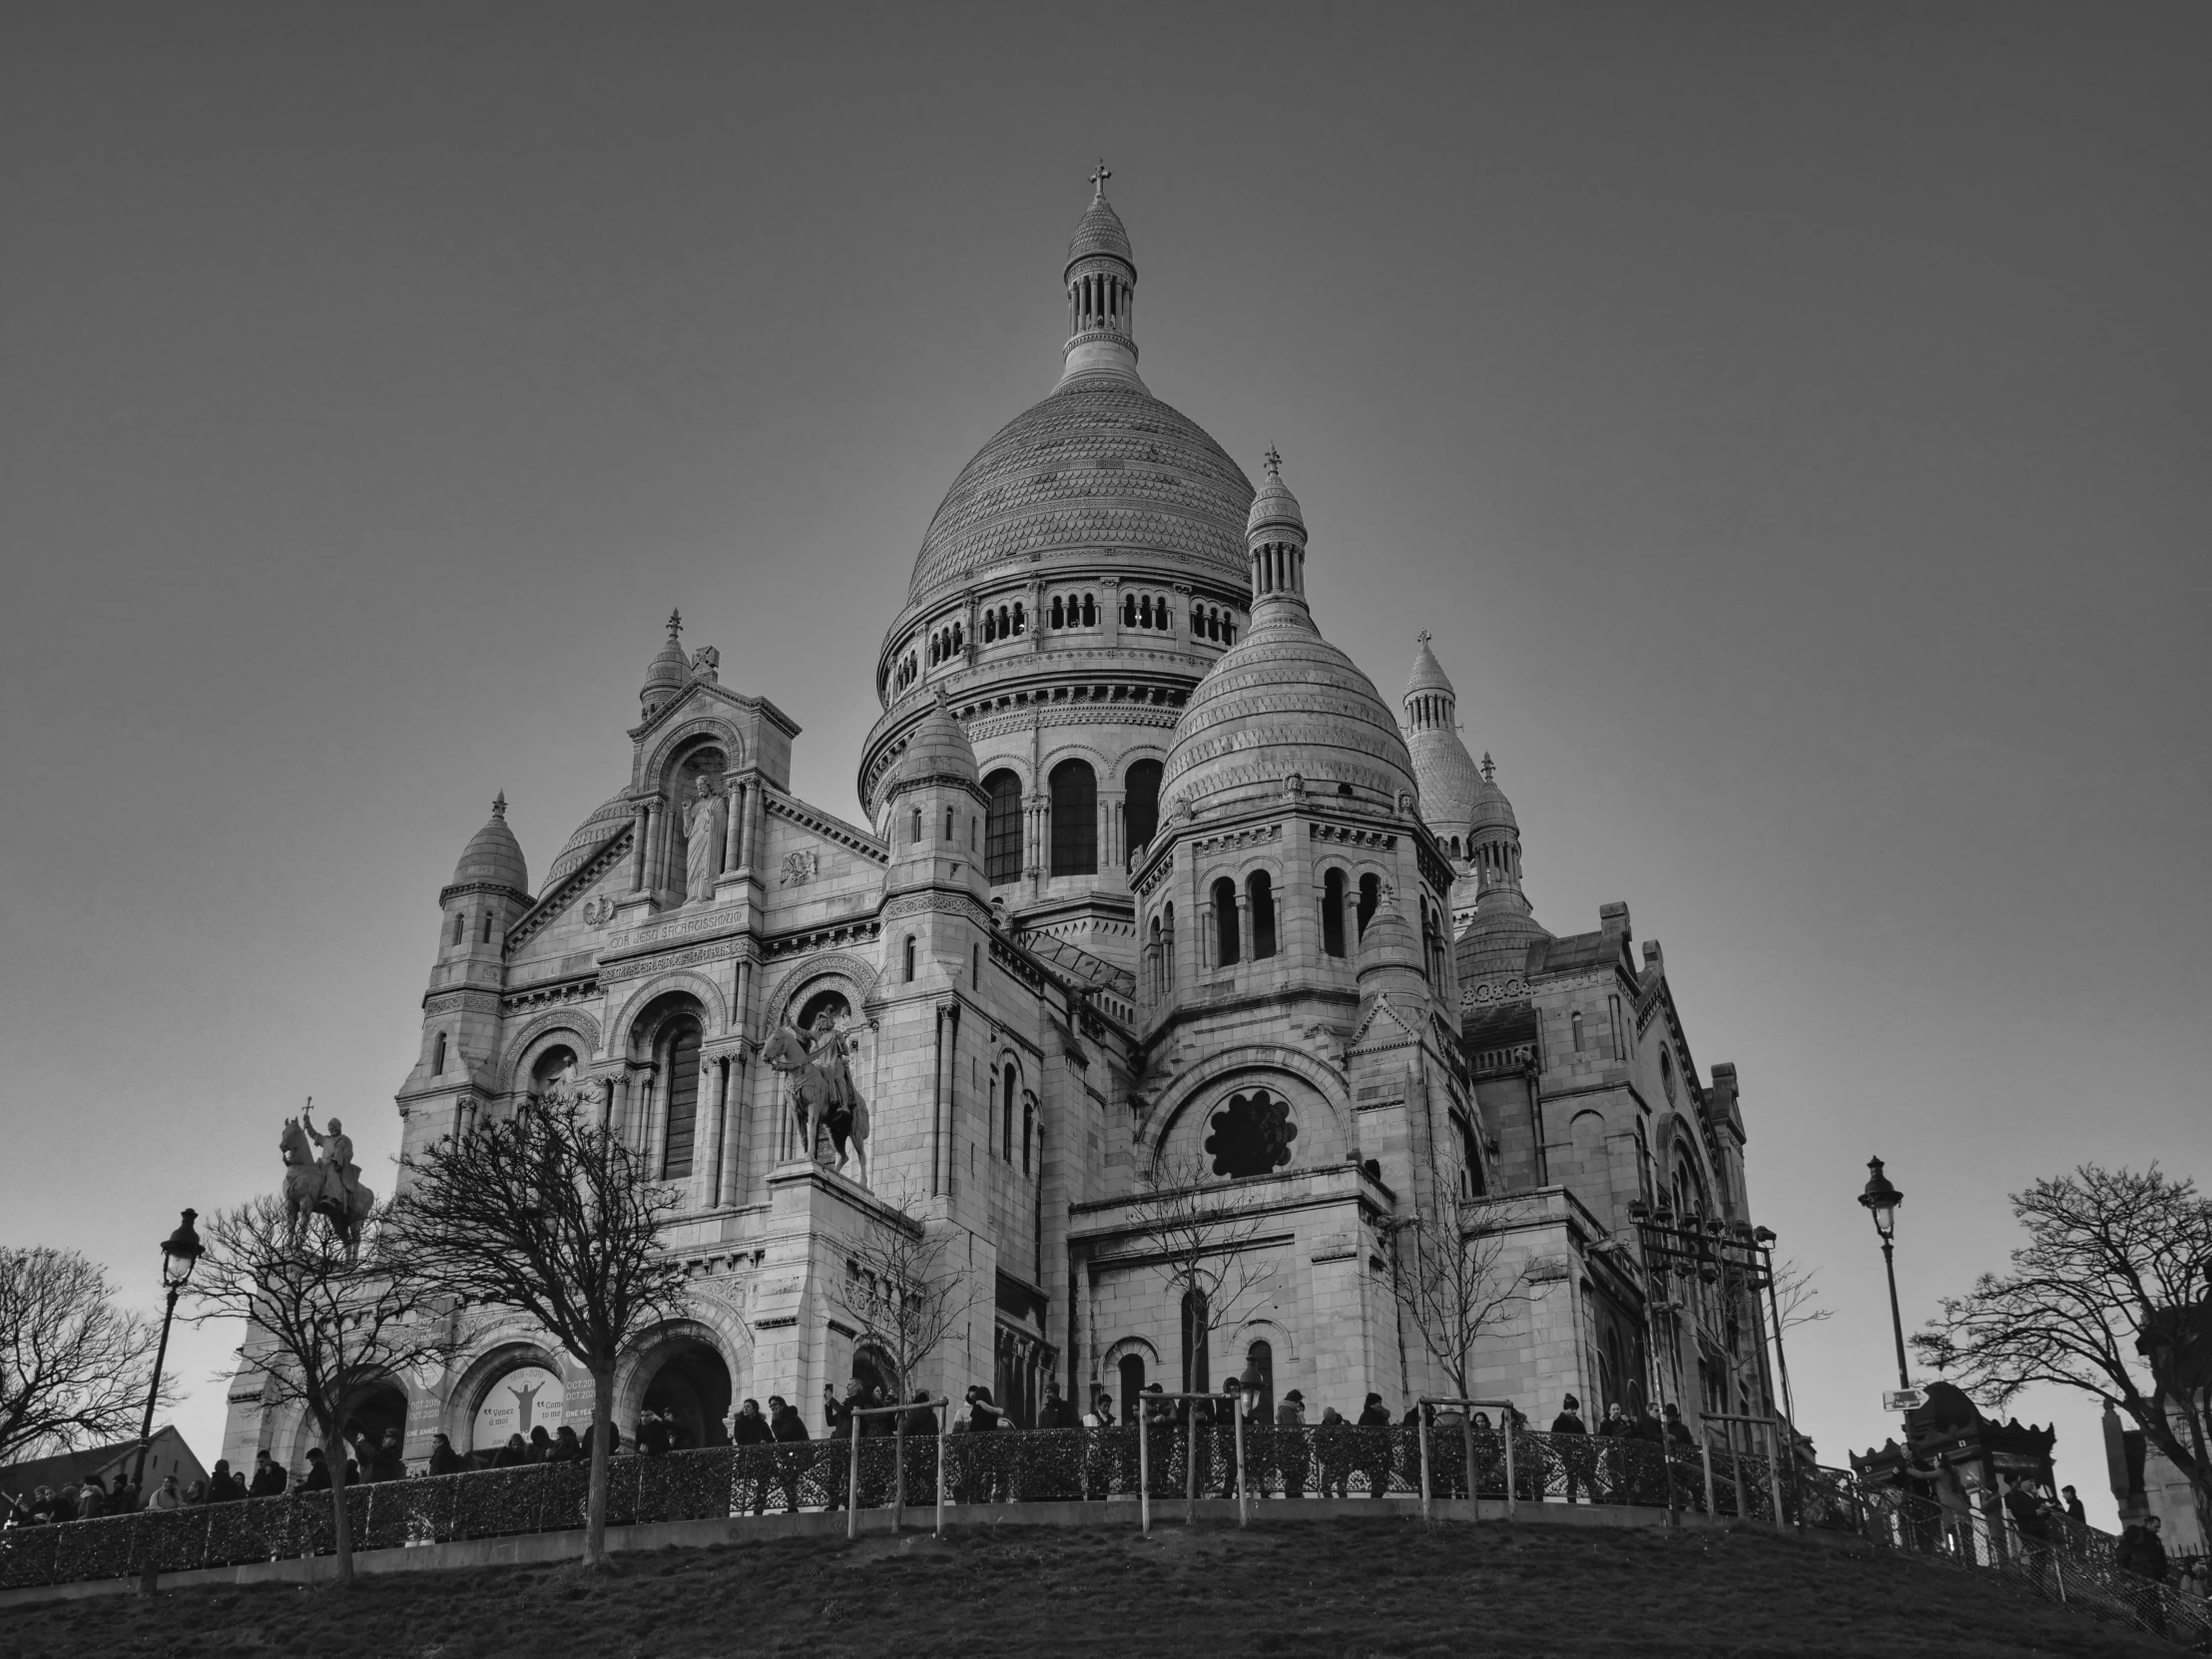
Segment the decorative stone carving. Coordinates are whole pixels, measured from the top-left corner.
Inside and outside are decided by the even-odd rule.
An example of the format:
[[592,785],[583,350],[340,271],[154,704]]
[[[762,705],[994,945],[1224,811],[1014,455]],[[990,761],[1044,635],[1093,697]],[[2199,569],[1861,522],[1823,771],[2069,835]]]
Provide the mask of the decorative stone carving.
[[586,923],[595,928],[603,928],[612,921],[616,913],[618,901],[613,894],[599,894],[587,899],[581,907],[581,915]]
[[811,880],[819,871],[819,856],[813,849],[799,849],[787,853],[782,864],[782,882],[786,885],[802,885]]

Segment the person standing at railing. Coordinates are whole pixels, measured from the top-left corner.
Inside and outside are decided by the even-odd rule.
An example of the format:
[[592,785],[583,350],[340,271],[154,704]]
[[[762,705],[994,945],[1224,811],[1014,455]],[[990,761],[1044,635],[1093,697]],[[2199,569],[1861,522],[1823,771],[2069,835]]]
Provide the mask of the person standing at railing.
[[[248,1487],[247,1496],[260,1497],[282,1495],[288,1480],[287,1470],[274,1461],[266,1447],[257,1451],[254,1473]],[[441,1434],[436,1437],[439,1443],[444,1443],[446,1437]]]
[[2088,1524],[2084,1506],[2074,1486],[2069,1484],[2062,1486],[2063,1510],[2067,1521],[2071,1527],[2087,1528]]
[[2168,1575],[2168,1561],[2160,1535],[2161,1519],[2154,1514],[2124,1528],[2115,1548],[2114,1563],[2121,1569],[2154,1582],[2163,1583]]
[[1369,1392],[1355,1426],[1359,1435],[1360,1456],[1358,1465],[1370,1482],[1371,1498],[1380,1499],[1386,1494],[1390,1472],[1390,1416],[1379,1392]]
[[[439,1432],[434,1435],[428,1463],[428,1472],[435,1477],[463,1472],[468,1463],[451,1444],[447,1433]],[[258,1491],[260,1483],[260,1472],[258,1469],[256,1483]],[[276,1490],[282,1490],[279,1484]]]
[[812,1436],[799,1412],[780,1395],[772,1395],[768,1402],[772,1436],[778,1447],[778,1474],[785,1495],[787,1512],[798,1511],[801,1480],[811,1460],[811,1452],[800,1450],[800,1444],[811,1440]]
[[1590,1449],[1587,1445],[1588,1429],[1580,1413],[1580,1402],[1573,1393],[1564,1395],[1561,1409],[1551,1424],[1550,1433],[1558,1443],[1566,1501],[1571,1504],[1575,1502],[1578,1488],[1586,1501],[1597,1501],[1592,1481]]
[[1304,1402],[1301,1390],[1293,1388],[1286,1392],[1276,1409],[1275,1431],[1277,1460],[1282,1474],[1286,1499],[1295,1499],[1304,1497],[1310,1464],[1308,1437],[1304,1421]]

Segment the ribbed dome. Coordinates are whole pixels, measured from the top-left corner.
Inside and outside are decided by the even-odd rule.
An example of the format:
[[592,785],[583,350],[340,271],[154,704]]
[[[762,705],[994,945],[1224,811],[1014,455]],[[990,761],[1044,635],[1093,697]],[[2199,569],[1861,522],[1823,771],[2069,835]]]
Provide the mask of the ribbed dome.
[[1242,642],[1223,655],[1194,692],[1178,724],[1160,789],[1163,801],[1180,795],[1194,807],[1237,794],[1279,794],[1290,775],[1299,775],[1311,793],[1334,793],[1339,783],[1393,802],[1400,793],[1417,793],[1412,763],[1395,721],[1371,681],[1346,654],[1320,637],[1303,609],[1271,606]]
[[503,793],[495,799],[491,820],[471,837],[456,867],[449,885],[490,884],[505,886],[525,895],[529,892],[526,862],[518,842],[505,821],[505,801]]
[[1477,780],[1477,788],[1468,813],[1469,833],[1477,833],[1486,829],[1505,829],[1518,833],[1517,820],[1505,793],[1494,783],[1494,764],[1486,753]]
[[633,810],[625,792],[601,804],[573,833],[547,871],[545,889],[549,891],[585,863],[602,844],[630,823]]
[[[1306,529],[1301,509],[1296,497],[1284,483],[1277,468],[1272,464],[1253,501],[1246,523],[1247,539],[1262,536],[1268,531],[1294,528],[1302,537]],[[1277,459],[1271,449],[1270,461]]]
[[661,648],[649,665],[641,695],[648,697],[656,691],[679,691],[689,679],[689,661],[680,643],[681,621],[680,612],[672,612],[668,625],[668,635]]
[[977,760],[965,733],[941,693],[916,729],[896,764],[893,776],[893,787],[904,780],[951,775],[972,783],[978,778]]
[[1475,916],[1455,943],[1454,958],[1458,982],[1468,988],[1522,976],[1529,944],[1553,936],[1534,919],[1521,895],[1499,886],[1486,889],[1477,903]]
[[1406,697],[1427,693],[1439,693],[1448,697],[1455,697],[1455,689],[1431,649],[1429,635],[1424,631],[1417,636],[1417,654],[1406,687]]
[[1069,246],[1067,263],[1070,268],[1082,259],[1096,255],[1114,256],[1129,264],[1134,272],[1132,244],[1116,212],[1101,193],[1083,215]]
[[1198,425],[1130,379],[1101,377],[1073,380],[1005,424],[962,469],[937,510],[913,569],[908,599],[918,603],[989,568],[1055,552],[1158,553],[1180,556],[1243,588],[1246,581],[1244,522],[1254,487],[1227,453]]

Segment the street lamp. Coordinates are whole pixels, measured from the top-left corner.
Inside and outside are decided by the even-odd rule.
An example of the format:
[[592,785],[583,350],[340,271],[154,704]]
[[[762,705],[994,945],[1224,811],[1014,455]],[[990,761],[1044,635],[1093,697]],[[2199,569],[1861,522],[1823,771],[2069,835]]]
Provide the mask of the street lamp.
[[171,1323],[180,1293],[185,1287],[204,1248],[194,1227],[197,1211],[185,1209],[178,1229],[161,1246],[163,1258],[162,1279],[166,1294],[166,1306],[132,1483],[142,1491]]
[[1900,1388],[1911,1388],[1894,1268],[1894,1241],[1897,1211],[1904,1195],[1885,1175],[1883,1160],[1877,1157],[1869,1160],[1870,1178],[1858,1200],[1872,1215],[1881,1242],[1888,1280]]

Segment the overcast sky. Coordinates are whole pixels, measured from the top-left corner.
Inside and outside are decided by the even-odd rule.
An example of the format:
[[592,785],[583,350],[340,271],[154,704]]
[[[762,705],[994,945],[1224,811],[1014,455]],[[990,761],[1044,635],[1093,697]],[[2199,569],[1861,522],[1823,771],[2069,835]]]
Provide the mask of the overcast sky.
[[[966,458],[1058,372],[1063,251],[1102,153],[1137,254],[1143,373],[1246,465],[1275,442],[1312,528],[1316,617],[1394,700],[1425,626],[1523,824],[1529,892],[1548,927],[1579,932],[1616,897],[1665,957],[1699,1065],[1740,1065],[1756,1213],[1812,1264],[1836,1317],[1791,1339],[1803,1415],[1830,1463],[1881,1438],[1893,1367],[1878,1250],[1855,1195],[1876,1152],[1905,1190],[1899,1269],[1911,1324],[2010,1247],[2006,1192],[2086,1158],[2208,1173],[2206,678],[2212,11],[1995,6],[1058,7],[13,5],[0,58],[0,1240],[85,1248],[151,1307],[159,1241],[185,1203],[210,1211],[273,1185],[277,1121],[308,1096],[344,1117],[372,1185],[386,1191],[444,880],[501,788],[536,877],[588,811],[625,783],[636,690],[673,605],[731,683],[794,714],[799,791],[847,818],[877,644],[938,498]],[[2020,1408],[2059,1423],[2059,1471],[2111,1516],[2093,1410],[2042,1394]],[[217,1454],[228,1332],[178,1345],[193,1443]]]

